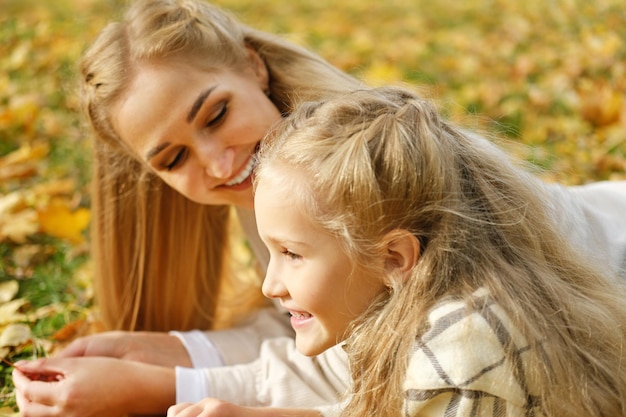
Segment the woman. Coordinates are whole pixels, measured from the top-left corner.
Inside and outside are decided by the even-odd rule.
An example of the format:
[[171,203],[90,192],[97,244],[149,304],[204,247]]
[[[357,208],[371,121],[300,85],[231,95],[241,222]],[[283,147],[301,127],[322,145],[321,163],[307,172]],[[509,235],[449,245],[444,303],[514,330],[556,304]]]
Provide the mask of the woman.
[[[343,352],[336,348],[313,360],[294,353],[292,334],[284,313],[268,308],[250,317],[244,327],[207,333],[197,331],[164,333],[171,330],[212,329],[221,282],[228,276],[228,232],[233,204],[262,271],[269,257],[257,236],[253,219],[250,162],[260,140],[273,124],[303,101],[341,94],[362,87],[361,83],[331,66],[319,57],[274,36],[248,28],[203,1],[154,0],[134,2],[122,23],[109,24],[85,54],[81,64],[84,110],[96,135],[93,207],[93,257],[96,263],[95,286],[102,318],[109,329],[151,331],[106,333],[78,340],[56,358],[20,365],[14,376],[18,402],[23,415],[108,416],[130,413],[163,413],[173,401],[196,401],[208,395],[249,405],[294,405],[306,407],[333,403],[347,387],[348,379]],[[602,218],[601,206],[591,206],[577,194],[555,186],[554,198],[568,201],[575,227],[571,232],[585,234],[592,250],[603,252],[606,247],[620,248],[621,217]],[[59,374],[60,380],[50,385],[27,377],[42,374]],[[584,189],[584,193],[609,195],[625,208],[626,204],[616,193]],[[618,265],[620,258],[613,256],[608,261]]]

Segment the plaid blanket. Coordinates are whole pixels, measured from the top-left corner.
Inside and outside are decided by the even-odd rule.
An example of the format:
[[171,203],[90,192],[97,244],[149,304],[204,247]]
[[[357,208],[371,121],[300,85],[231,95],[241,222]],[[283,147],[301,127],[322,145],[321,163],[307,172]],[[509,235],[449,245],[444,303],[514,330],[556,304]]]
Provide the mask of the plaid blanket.
[[409,364],[405,386],[405,416],[430,416],[447,417],[472,416],[509,417],[541,415],[539,404],[525,378],[525,370],[529,366],[528,343],[512,326],[505,312],[489,298],[487,292],[482,290],[475,293],[476,300],[483,309],[471,310],[463,301],[445,301],[429,314],[430,329],[416,341]]

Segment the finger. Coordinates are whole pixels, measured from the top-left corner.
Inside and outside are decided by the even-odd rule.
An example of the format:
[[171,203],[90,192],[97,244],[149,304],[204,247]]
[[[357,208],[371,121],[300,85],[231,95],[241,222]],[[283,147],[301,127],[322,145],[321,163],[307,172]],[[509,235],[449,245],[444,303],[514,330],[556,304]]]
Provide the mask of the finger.
[[65,374],[65,370],[63,367],[64,361],[54,358],[41,358],[36,360],[26,361],[20,361],[15,364],[15,368],[18,369],[23,373],[29,375],[40,375],[44,376],[47,375],[52,376]]
[[30,385],[32,381],[15,368],[12,374],[15,388],[15,397],[16,403],[20,411],[20,415],[31,417],[49,417],[58,416],[57,408],[54,405],[42,403],[35,401],[31,398]]
[[28,382],[30,382],[30,379],[25,376],[18,368],[14,368],[12,372],[12,377],[14,385],[17,391],[18,390],[23,389]]
[[23,391],[19,389],[18,390],[16,386],[15,393],[15,398],[18,408],[23,411],[25,410],[29,402],[27,398],[24,395]]
[[61,358],[74,357],[85,356],[86,354],[88,344],[86,338],[78,338],[72,342],[60,351],[56,353],[55,357]]
[[167,417],[182,417],[199,416],[202,411],[202,407],[200,407],[196,404],[192,403],[182,403],[171,406],[167,411]]
[[61,417],[56,407],[33,402],[25,401],[27,402],[20,402],[18,399],[17,403],[20,411],[20,415],[26,417]]
[[16,369],[20,369],[23,372],[29,373],[38,372],[42,370],[47,366],[47,361],[45,357],[41,359],[29,360],[21,360],[15,363],[14,365]]
[[177,416],[177,414],[194,405],[191,403],[182,403],[168,407],[167,416],[165,417],[173,417]]
[[24,393],[25,385],[31,381],[18,370],[14,369],[12,373],[12,377],[15,388],[15,397],[18,408],[23,411],[25,410],[29,402]]
[[56,401],[56,393],[58,389],[59,381],[46,382],[34,379],[29,375],[16,368],[14,369],[12,374],[14,385],[16,388],[16,398],[18,394],[22,399],[22,403],[26,404],[31,403],[36,403],[49,406],[55,405]]

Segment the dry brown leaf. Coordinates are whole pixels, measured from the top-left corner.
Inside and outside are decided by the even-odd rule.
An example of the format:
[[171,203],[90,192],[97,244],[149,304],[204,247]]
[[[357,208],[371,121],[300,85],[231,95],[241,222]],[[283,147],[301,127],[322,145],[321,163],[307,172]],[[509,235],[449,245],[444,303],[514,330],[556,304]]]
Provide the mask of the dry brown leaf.
[[88,325],[84,319],[80,319],[74,321],[67,324],[52,335],[51,339],[59,342],[63,342],[71,340],[77,336],[77,334],[81,334],[84,330],[84,328]]

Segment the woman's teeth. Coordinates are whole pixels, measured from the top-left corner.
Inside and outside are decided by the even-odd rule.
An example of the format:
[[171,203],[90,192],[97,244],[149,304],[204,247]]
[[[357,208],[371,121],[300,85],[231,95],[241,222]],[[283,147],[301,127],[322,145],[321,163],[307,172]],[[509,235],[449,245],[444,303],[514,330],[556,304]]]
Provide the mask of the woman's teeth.
[[245,168],[232,180],[225,184],[226,186],[230,186],[237,185],[241,183],[250,176],[254,168],[255,162],[255,158],[250,158]]

